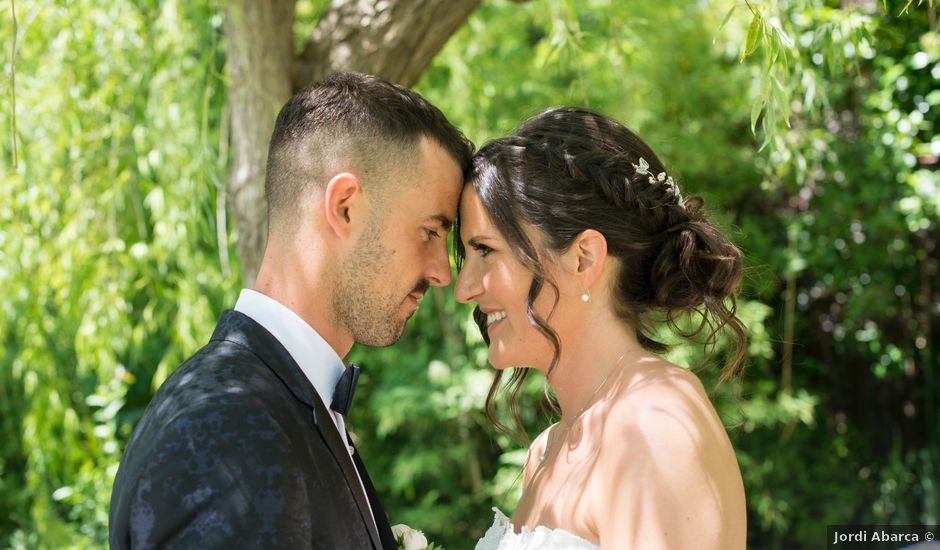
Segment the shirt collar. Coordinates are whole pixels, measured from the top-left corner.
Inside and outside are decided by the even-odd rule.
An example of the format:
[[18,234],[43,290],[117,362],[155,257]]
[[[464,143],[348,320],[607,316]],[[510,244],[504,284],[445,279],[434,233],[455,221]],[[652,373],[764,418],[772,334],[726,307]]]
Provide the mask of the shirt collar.
[[332,347],[308,324],[294,312],[274,299],[254,290],[242,289],[234,309],[248,316],[268,330],[285,348],[314,387],[324,404],[330,407],[335,386],[345,370],[345,365]]

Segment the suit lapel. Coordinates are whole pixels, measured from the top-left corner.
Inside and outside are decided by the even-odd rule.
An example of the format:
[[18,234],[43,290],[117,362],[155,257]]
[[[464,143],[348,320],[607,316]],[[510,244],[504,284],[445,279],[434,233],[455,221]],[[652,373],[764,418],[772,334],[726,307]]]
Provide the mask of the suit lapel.
[[336,461],[342,469],[347,483],[359,509],[363,521],[366,525],[373,544],[377,549],[383,548],[373,515],[374,511],[370,512],[369,500],[363,489],[364,481],[360,485],[356,467],[350,454],[328,412],[318,396],[315,396],[315,418],[325,419],[324,421],[315,423],[318,432]]
[[311,408],[313,423],[319,435],[342,470],[348,487],[357,505],[361,518],[367,529],[373,545],[376,549],[384,548],[370,510],[368,498],[359,482],[357,470],[329,412],[313,386],[287,351],[274,336],[261,325],[242,313],[234,311],[226,311],[222,316],[210,340],[222,340],[241,345],[249,349],[262,360],[265,364],[285,385],[294,397]]

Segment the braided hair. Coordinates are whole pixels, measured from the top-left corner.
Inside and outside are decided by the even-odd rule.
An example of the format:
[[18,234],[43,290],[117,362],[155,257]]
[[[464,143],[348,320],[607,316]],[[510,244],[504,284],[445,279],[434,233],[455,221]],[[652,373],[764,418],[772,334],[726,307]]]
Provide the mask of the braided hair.
[[[656,154],[638,135],[611,118],[583,108],[561,107],[550,109],[525,121],[512,135],[488,143],[476,154],[468,180],[497,229],[502,233],[515,257],[534,274],[528,295],[527,314],[529,322],[551,343],[554,353],[548,372],[556,368],[562,347],[557,335],[534,309],[535,299],[546,289],[554,294],[554,305],[558,305],[559,291],[539,259],[543,256],[523,229],[528,226],[539,231],[543,246],[553,253],[565,251],[582,231],[594,229],[605,237],[609,254],[621,260],[613,293],[616,315],[634,329],[639,343],[649,351],[660,353],[669,348],[653,336],[658,323],[667,323],[682,337],[692,339],[705,332],[705,348],[713,350],[719,334],[726,328],[731,338],[731,355],[721,374],[722,381],[737,372],[745,353],[745,328],[736,315],[735,295],[743,274],[742,253],[706,218],[701,197],[684,197]],[[514,407],[529,369],[515,369],[510,380],[512,413],[521,432],[522,426]],[[503,375],[498,371],[487,400],[487,414],[503,431],[511,431],[496,420],[493,403]],[[488,344],[485,315],[476,309],[473,316]],[[678,321],[692,314],[702,321],[691,329],[683,329]],[[466,251],[456,238],[456,255],[460,266]]]

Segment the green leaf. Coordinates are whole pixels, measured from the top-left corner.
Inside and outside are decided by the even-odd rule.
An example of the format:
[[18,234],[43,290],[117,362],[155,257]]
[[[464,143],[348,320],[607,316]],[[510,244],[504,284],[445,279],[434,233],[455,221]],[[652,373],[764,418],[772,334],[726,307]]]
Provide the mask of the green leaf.
[[737,5],[733,5],[727,12],[718,28],[718,33],[726,26],[737,7]]
[[768,23],[779,39],[787,48],[791,48],[794,46],[794,42],[792,38],[784,31],[777,19],[774,18],[770,20],[769,19]]
[[750,125],[752,134],[756,134],[756,125],[762,111],[764,107],[764,102],[759,99],[755,99],[752,103],[750,115]]
[[743,62],[748,57],[755,52],[759,44],[758,42],[760,38],[761,32],[763,25],[763,20],[759,14],[755,13],[750,24],[747,35],[743,52],[740,61]]

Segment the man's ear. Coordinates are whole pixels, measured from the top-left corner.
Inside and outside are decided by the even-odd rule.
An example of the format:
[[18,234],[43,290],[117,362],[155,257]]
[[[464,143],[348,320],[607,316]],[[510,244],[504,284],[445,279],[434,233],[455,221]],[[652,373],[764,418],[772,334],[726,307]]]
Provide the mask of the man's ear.
[[565,266],[577,277],[581,279],[582,289],[587,290],[602,276],[607,257],[607,245],[606,238],[599,232],[593,229],[587,229],[579,234],[565,253]]
[[351,173],[344,172],[336,175],[328,182],[326,187],[323,206],[327,223],[335,234],[342,239],[346,239],[351,235],[356,224],[365,219],[366,215],[365,199],[360,180]]

